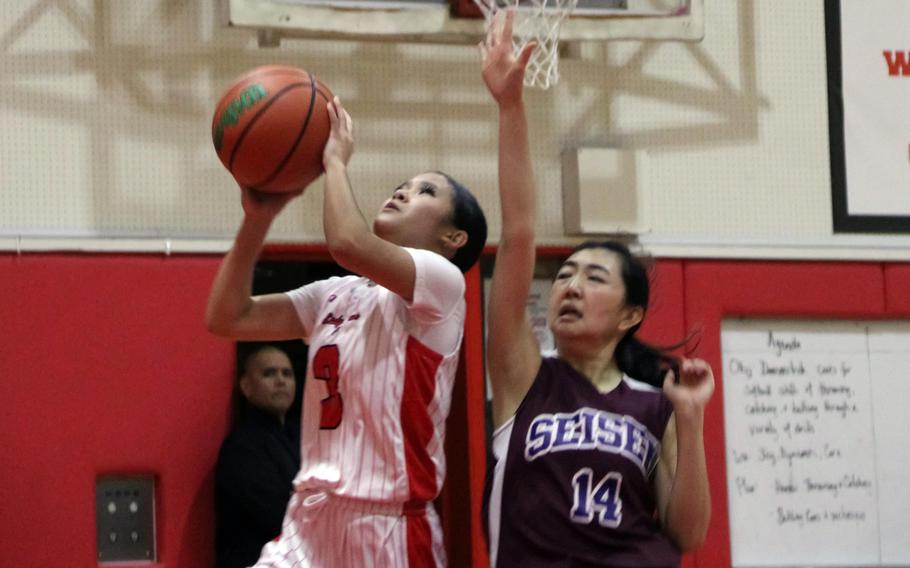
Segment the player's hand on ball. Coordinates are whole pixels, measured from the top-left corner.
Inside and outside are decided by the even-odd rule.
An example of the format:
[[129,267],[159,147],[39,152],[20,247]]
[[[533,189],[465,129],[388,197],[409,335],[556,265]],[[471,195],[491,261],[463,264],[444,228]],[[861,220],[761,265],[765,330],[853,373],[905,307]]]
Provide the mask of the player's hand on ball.
[[323,155],[324,166],[328,168],[331,162],[337,160],[346,166],[354,150],[353,123],[349,114],[342,105],[338,97],[334,97],[333,101],[326,106],[331,122],[331,131]]
[[251,188],[240,187],[242,191],[241,200],[241,204],[246,215],[251,217],[271,219],[278,215],[278,214],[290,200],[302,193],[305,188],[301,188],[297,191],[281,193],[273,193],[258,191]]

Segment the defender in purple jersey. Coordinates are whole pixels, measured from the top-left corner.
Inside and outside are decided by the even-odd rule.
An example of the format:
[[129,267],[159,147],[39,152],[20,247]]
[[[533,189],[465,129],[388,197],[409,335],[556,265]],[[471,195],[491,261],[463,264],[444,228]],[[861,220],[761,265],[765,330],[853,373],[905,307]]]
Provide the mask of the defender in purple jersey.
[[648,270],[623,244],[585,242],[562,264],[551,290],[548,320],[557,347],[553,357],[542,357],[524,310],[535,266],[535,189],[522,96],[524,70],[534,44],[512,56],[512,11],[498,14],[482,46],[484,81],[499,106],[500,123],[499,172],[502,224],[488,307],[488,367],[493,393],[495,467],[486,500],[491,561],[497,567],[563,567],[670,568],[679,566],[680,553],[697,547],[704,541],[711,512],[703,440],[704,411],[715,384],[710,367],[702,360],[677,359],[635,338],[649,303]]

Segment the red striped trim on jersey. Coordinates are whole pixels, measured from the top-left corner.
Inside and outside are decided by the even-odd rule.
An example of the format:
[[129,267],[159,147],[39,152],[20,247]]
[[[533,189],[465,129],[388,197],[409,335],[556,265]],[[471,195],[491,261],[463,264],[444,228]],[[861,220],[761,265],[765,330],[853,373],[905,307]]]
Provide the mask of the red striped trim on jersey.
[[418,516],[407,516],[407,552],[408,566],[413,568],[424,567],[432,567],[437,565],[433,553],[432,533],[425,512]]
[[438,492],[436,480],[436,467],[428,452],[427,447],[434,433],[434,427],[428,409],[435,396],[437,372],[443,360],[443,356],[433,351],[414,338],[409,336],[406,348],[405,375],[400,414],[403,436],[410,497],[404,506],[405,511],[412,510],[416,513],[407,515],[407,542],[409,566],[435,566],[432,548],[432,536],[425,510],[428,502],[435,498]]

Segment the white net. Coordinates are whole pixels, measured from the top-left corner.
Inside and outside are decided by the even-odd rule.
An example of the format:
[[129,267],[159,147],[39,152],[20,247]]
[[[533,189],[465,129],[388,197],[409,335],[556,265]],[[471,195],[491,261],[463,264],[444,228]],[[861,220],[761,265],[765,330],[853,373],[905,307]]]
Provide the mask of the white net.
[[528,42],[536,40],[538,45],[532,54],[525,72],[525,85],[545,89],[559,81],[558,64],[559,31],[563,20],[576,8],[578,0],[521,0],[520,5],[518,0],[474,0],[484,16],[488,28],[493,17],[498,11],[511,7],[517,7],[513,27],[513,50],[517,55]]

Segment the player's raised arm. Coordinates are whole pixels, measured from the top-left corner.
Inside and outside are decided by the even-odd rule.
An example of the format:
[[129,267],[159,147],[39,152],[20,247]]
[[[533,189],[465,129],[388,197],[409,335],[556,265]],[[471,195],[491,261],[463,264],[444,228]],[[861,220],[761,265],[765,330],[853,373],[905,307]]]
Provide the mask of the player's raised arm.
[[324,153],[325,178],[324,227],[326,242],[330,253],[337,263],[347,269],[370,279],[410,301],[413,297],[415,280],[415,265],[410,255],[399,246],[379,237],[372,232],[355,201],[347,171],[347,164],[353,152],[353,122],[337,97],[328,107],[332,128]]
[[481,47],[483,59],[483,78],[499,109],[499,187],[502,222],[502,232],[497,252],[488,308],[488,334],[487,357],[493,392],[494,421],[498,427],[513,414],[530,387],[540,364],[539,347],[527,320],[525,310],[535,263],[535,201],[536,189],[529,149],[528,128],[523,102],[523,80],[527,62],[536,44],[527,44],[516,59],[512,52],[512,23],[515,12],[508,10],[497,14]]
[[682,552],[693,551],[702,545],[706,536],[711,515],[711,501],[704,443],[704,419],[705,409],[713,394],[715,384],[711,368],[704,360],[694,359],[681,361],[678,383],[673,372],[668,373],[663,386],[664,393],[673,405],[674,413],[662,441],[662,453],[656,478],[658,508],[665,533]]
[[267,194],[243,188],[242,201],[245,214],[232,247],[222,261],[211,287],[206,309],[206,324],[209,331],[217,335],[234,339],[276,340],[298,338],[303,335],[302,326],[290,301],[283,293],[252,297],[253,270],[271,223],[287,202],[301,193]]

